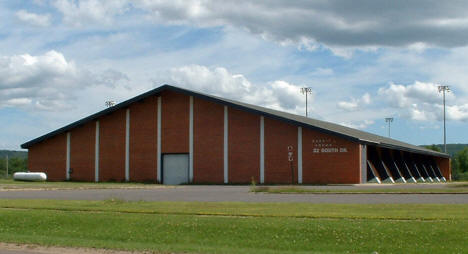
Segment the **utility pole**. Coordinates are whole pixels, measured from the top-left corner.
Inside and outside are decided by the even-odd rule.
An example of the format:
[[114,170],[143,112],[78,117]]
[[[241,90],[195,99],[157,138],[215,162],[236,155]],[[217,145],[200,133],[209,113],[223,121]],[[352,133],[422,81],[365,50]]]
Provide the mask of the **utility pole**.
[[9,162],[8,164],[9,160],[8,155],[6,155],[6,178],[8,178],[8,173],[9,167],[8,169],[9,165],[8,166]]
[[447,153],[446,140],[446,105],[445,98],[446,92],[450,92],[449,86],[443,85],[439,85],[438,88],[439,93],[442,92],[443,96],[443,113],[444,131],[444,152]]
[[308,94],[312,94],[312,88],[310,87],[303,87],[299,89],[302,94],[305,94],[306,98],[306,117],[308,117]]
[[390,125],[392,121],[393,123],[394,118],[392,117],[387,117],[389,118],[385,118],[385,120],[388,124],[388,136],[390,139]]

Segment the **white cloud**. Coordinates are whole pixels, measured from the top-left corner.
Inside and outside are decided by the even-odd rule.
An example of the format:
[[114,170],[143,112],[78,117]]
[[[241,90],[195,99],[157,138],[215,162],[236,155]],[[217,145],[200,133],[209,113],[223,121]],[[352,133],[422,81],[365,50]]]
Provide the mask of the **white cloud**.
[[353,98],[352,97],[350,101],[341,101],[337,103],[338,108],[348,111],[355,111],[366,105],[370,104],[371,102],[371,98],[369,93],[365,93],[362,97],[358,99]]
[[[468,44],[468,28],[466,20],[466,10],[468,6],[466,2],[449,3],[441,1],[411,2],[404,1],[393,2],[391,6],[382,7],[381,2],[372,2],[364,0],[352,1],[253,1],[244,0],[228,1],[193,0],[187,1],[162,0],[158,1],[141,0],[133,2],[135,7],[149,12],[151,17],[157,22],[176,24],[186,24],[202,26],[218,26],[222,25],[242,28],[266,38],[284,43],[293,42],[300,44],[305,44],[306,48],[316,48],[316,43],[325,45],[338,55],[349,57],[350,53],[356,49],[370,49],[378,47],[415,47],[419,50],[422,46],[430,45],[438,47],[456,47]],[[437,9],[436,13],[431,10]]]
[[[199,91],[253,104],[290,112],[302,114],[305,108],[305,97],[299,93],[301,87],[282,80],[278,80],[262,84],[253,84],[241,74],[233,74],[223,67],[218,67],[210,68],[205,66],[195,65],[190,65],[177,68],[172,68],[169,72],[169,74],[163,73],[158,77],[158,81],[163,80],[167,83]],[[313,93],[309,98],[313,101]]]
[[195,65],[190,65],[177,68],[172,68],[170,71],[169,83],[189,88],[194,89],[221,96],[228,95],[238,97],[250,93],[252,85],[242,74],[230,74],[225,68],[219,67],[213,68],[211,69],[205,66]]
[[116,16],[123,13],[127,10],[128,0],[114,0],[110,1],[102,0],[81,0],[77,1],[71,0],[56,0],[53,5],[62,13],[64,22],[70,25],[78,27],[89,24],[99,24],[110,25]]
[[[401,112],[401,116],[417,121],[440,121],[443,117],[442,95],[438,91],[438,84],[432,83],[426,83],[417,81],[409,85],[401,85],[392,83],[387,87],[378,89],[379,96],[385,101],[389,103],[389,106]],[[447,93],[446,98],[447,103],[446,108],[446,118],[449,120],[464,121],[468,121],[468,103],[462,102],[455,105],[456,99],[452,91],[451,93]]]
[[[338,0],[326,1],[267,1],[229,0],[223,1],[201,0],[115,0],[111,1],[99,0],[55,0],[54,5],[63,15],[65,23],[75,26],[82,26],[86,24],[109,25],[115,21],[116,16],[131,12],[133,19],[143,22],[149,20],[158,24],[171,25],[186,25],[202,27],[233,27],[244,30],[268,40],[276,41],[283,45],[296,44],[308,50],[316,50],[320,45],[331,50],[334,54],[347,58],[351,57],[356,50],[371,51],[384,47],[401,47],[422,51],[428,47],[437,47],[454,48],[468,45],[468,29],[465,11],[468,7],[468,3],[464,2],[450,3],[442,1],[410,2],[406,1],[395,2],[383,9],[380,2],[371,2],[367,0],[345,1]],[[436,13],[431,10],[437,9]]]
[[340,123],[341,125],[356,129],[365,129],[369,126],[375,123],[373,120],[365,120],[361,121],[347,122],[342,122]]
[[461,105],[455,105],[447,107],[447,112],[446,112],[448,120],[449,119],[461,121],[468,121],[468,103]]
[[351,101],[341,101],[337,104],[339,108],[349,111],[354,111],[358,109],[358,103],[355,99]]
[[30,25],[35,26],[39,26],[44,27],[49,26],[51,22],[51,18],[49,14],[43,15],[27,12],[29,11],[24,10],[20,10],[16,12],[16,17],[21,21]]
[[20,55],[6,56],[0,57],[0,107],[23,107],[42,110],[60,110],[70,108],[69,100],[73,100],[76,92],[89,86],[98,85],[112,86],[122,80],[128,80],[124,74],[111,70],[100,73],[93,73],[84,69],[79,68],[71,61],[67,61],[63,54],[55,51],[50,51],[42,55],[33,56],[28,54]]
[[316,68],[311,74],[311,75],[316,76],[329,76],[334,74],[334,73],[333,69],[329,68]]

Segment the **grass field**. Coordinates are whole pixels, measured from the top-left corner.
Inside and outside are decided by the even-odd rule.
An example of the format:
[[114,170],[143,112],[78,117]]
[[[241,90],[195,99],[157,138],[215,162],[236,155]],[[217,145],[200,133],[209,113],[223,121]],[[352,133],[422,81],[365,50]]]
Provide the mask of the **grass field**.
[[[362,186],[358,187],[349,186],[349,188],[335,188],[331,187],[326,189],[314,186],[251,186],[251,192],[279,193],[286,193],[303,194],[312,193],[316,194],[325,193],[463,193],[468,194],[468,182],[452,182],[454,183],[442,184],[405,184],[398,188],[386,187],[386,185],[375,187]],[[137,188],[141,189],[146,188],[171,188],[169,186],[151,183],[130,183],[102,182],[97,183],[91,182],[37,182],[15,181],[11,179],[0,179],[0,190],[31,189],[49,190],[56,189],[64,190],[69,189],[96,189]]]
[[335,188],[331,187],[327,188],[323,188],[311,186],[255,186],[251,187],[251,192],[260,192],[278,194],[305,194],[312,193],[310,194],[330,193],[357,194],[362,193],[367,194],[374,193],[391,194],[389,193],[400,194],[415,194],[419,193],[430,194],[458,193],[463,194],[468,194],[468,183],[464,182],[458,183],[451,183],[438,186],[438,184],[415,184],[401,185],[394,189],[395,186],[387,186],[383,185],[375,187],[364,186],[349,188]]
[[372,253],[376,251],[380,253],[460,253],[467,252],[468,205],[335,205],[331,204],[237,203],[165,202],[127,202],[119,200],[95,201],[10,200],[0,200],[0,240],[6,242],[29,243],[48,245],[103,248],[133,250],[151,250],[165,252],[222,253]]
[[72,189],[99,189],[122,188],[159,188],[168,187],[162,185],[151,183],[146,184],[144,183],[128,183],[106,182],[101,182],[97,183],[93,182],[37,182],[19,181],[15,181],[11,179],[0,179],[0,189],[8,190],[21,189]]

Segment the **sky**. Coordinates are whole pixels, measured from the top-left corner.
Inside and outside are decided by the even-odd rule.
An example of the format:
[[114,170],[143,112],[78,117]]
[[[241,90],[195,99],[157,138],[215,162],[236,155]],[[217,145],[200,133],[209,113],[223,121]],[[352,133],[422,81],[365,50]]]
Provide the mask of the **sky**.
[[437,87],[442,84],[451,87],[446,97],[447,143],[468,143],[468,1],[451,1],[317,0],[264,0],[249,1],[239,0],[111,0],[0,0],[0,127],[0,149],[19,150],[21,144],[101,110],[105,109],[105,101],[121,102],[164,84],[168,84],[301,115],[305,114],[305,96],[299,92],[301,87],[310,87],[312,91],[308,98],[309,117],[344,125],[383,136],[388,136],[387,117],[393,117],[390,137],[417,145],[443,143],[443,98]]

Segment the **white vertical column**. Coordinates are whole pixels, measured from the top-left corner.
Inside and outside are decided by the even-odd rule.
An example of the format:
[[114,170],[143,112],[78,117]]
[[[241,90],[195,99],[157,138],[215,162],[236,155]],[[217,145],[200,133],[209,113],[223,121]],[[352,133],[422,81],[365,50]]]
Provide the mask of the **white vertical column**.
[[100,136],[99,138],[100,132],[99,125],[99,121],[96,121],[96,125],[95,142],[95,182],[98,182],[99,180],[99,150]]
[[229,180],[228,177],[228,107],[226,106],[224,106],[224,183],[227,184]]
[[189,118],[189,181],[190,183],[193,182],[193,96],[190,96]]
[[262,116],[260,116],[260,183],[264,183],[264,143],[264,117]]
[[161,165],[161,103],[161,98],[160,95],[157,99],[157,182],[160,183],[161,183],[162,170]]
[[66,180],[70,180],[70,143],[71,133],[69,132],[67,132],[67,136],[66,151]]
[[298,165],[298,183],[301,184],[302,184],[303,168],[302,151],[303,153],[302,146],[302,127],[298,127],[298,139],[297,143],[298,149],[297,147]]
[[370,180],[373,180],[371,179],[367,179],[367,146],[363,144],[360,145],[360,152],[361,168],[360,172],[361,176],[361,182],[362,184],[366,183]]
[[125,143],[125,181],[129,181],[130,179],[130,175],[129,154],[129,149],[130,143],[129,145],[130,139],[130,109],[127,109],[126,112],[126,124]]

